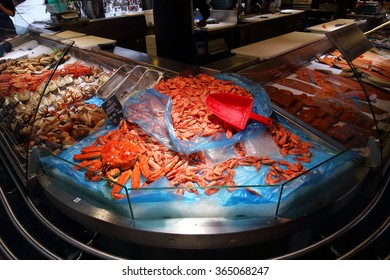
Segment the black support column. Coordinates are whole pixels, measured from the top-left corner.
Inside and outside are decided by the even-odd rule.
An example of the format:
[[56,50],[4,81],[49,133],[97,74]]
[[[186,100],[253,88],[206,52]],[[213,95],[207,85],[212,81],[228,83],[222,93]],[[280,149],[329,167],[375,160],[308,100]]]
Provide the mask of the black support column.
[[193,7],[192,0],[153,0],[154,26],[155,30],[157,53],[158,57],[163,57],[191,64],[196,64],[196,52],[194,40],[194,30]]

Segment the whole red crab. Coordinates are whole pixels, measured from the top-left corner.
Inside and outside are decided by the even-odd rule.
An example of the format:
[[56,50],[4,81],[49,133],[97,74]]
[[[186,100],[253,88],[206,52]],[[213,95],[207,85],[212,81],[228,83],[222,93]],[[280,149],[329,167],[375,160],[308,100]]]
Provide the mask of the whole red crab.
[[90,146],[82,148],[80,154],[75,154],[72,158],[76,161],[83,161],[75,167],[79,169],[86,167],[85,178],[90,181],[100,181],[104,177],[108,178],[111,182],[112,189],[111,194],[114,199],[121,199],[126,195],[119,193],[131,176],[131,182],[132,188],[140,188],[141,172],[148,181],[155,181],[171,169],[178,162],[178,157],[173,158],[172,160],[156,172],[152,173],[149,167],[148,160],[144,155],[140,154],[138,147],[130,141],[125,139],[120,140],[116,139],[112,139],[100,146],[98,140]]

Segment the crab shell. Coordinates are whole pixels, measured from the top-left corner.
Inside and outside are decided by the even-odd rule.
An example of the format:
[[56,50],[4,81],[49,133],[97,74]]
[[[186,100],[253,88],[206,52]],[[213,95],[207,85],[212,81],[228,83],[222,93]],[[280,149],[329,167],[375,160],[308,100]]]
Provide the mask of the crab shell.
[[134,167],[137,161],[139,153],[137,146],[129,141],[122,141],[113,139],[103,146],[101,153],[103,165],[108,166],[112,168],[119,168],[123,170],[132,169],[130,168]]

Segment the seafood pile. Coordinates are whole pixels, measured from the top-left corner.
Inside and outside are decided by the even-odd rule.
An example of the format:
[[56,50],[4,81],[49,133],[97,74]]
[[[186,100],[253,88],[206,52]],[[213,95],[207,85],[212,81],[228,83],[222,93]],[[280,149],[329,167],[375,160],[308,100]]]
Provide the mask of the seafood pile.
[[[49,54],[41,54],[34,57],[24,57],[13,59],[4,59],[0,60],[0,97],[5,97],[15,92],[19,92],[25,90],[36,91],[39,85],[47,81],[51,73],[50,69],[54,66],[63,54],[61,50],[54,50]],[[64,56],[63,61],[68,60],[71,56]]]
[[206,74],[200,74],[195,77],[193,76],[186,77],[180,76],[173,78],[160,81],[155,87],[157,91],[168,96],[172,99],[172,110],[171,114],[173,125],[177,138],[184,140],[188,140],[197,135],[204,137],[210,136],[219,132],[226,133],[227,139],[231,138],[235,131],[233,127],[225,123],[209,111],[206,106],[205,99],[208,94],[219,93],[229,93],[252,97],[251,93],[239,86],[234,84],[230,81],[221,80]]
[[[2,60],[0,64],[0,113],[5,122],[1,123],[14,137],[17,144],[15,148],[22,157],[26,157],[28,148],[36,145],[43,146],[57,153],[63,148],[73,143],[77,140],[93,132],[104,123],[106,116],[100,107],[90,104],[86,104],[82,101],[90,99],[101,84],[109,79],[111,72],[97,65],[86,65],[76,60],[69,56],[63,59],[63,65],[56,70],[48,84],[45,85],[53,71],[49,69],[62,55],[61,51],[55,50],[50,54],[44,54],[29,58]],[[30,135],[35,136],[29,142]],[[33,123],[35,117],[36,123]]]
[[[309,149],[315,147],[310,143],[302,141],[298,136],[287,131],[280,123],[269,128],[273,138],[282,153],[296,156],[293,162],[285,160],[275,160],[267,156],[252,156],[246,154],[245,148],[239,143],[234,146],[236,156],[209,167],[202,152],[185,155],[171,150],[146,134],[135,124],[122,120],[119,127],[101,136],[89,146],[82,147],[79,152],[73,155],[76,169],[85,171],[84,176],[89,181],[96,181],[107,180],[107,186],[112,188],[111,194],[114,199],[123,199],[125,195],[121,190],[131,178],[131,188],[136,189],[143,187],[165,176],[176,189],[176,193],[182,195],[185,191],[199,195],[200,187],[208,195],[214,194],[225,186],[228,191],[234,191],[237,185],[234,179],[235,169],[239,166],[252,166],[257,173],[263,166],[269,169],[264,180],[264,184],[273,185],[290,180],[306,171],[301,162],[309,162],[312,154]],[[252,194],[262,195],[252,187],[244,188]],[[141,173],[145,179],[141,185]]]
[[384,52],[385,54],[389,49],[390,51],[390,47],[387,29],[386,28],[384,29],[379,29],[374,32],[367,34],[368,38],[375,48],[376,51]]
[[[81,101],[79,102],[73,103],[71,107],[67,106],[59,110],[48,110],[44,113],[40,114],[34,126],[34,144],[42,145],[50,149],[53,154],[58,154],[61,150],[74,144],[79,140],[97,131],[105,123],[106,115],[100,107],[94,104],[89,104]],[[26,133],[25,137],[28,137],[29,131],[25,131]]]
[[[358,70],[359,74],[364,81],[370,84],[382,87],[390,87],[390,70],[389,63],[390,59],[386,58],[382,56],[369,51],[370,52],[366,52],[357,58],[352,61],[353,66]],[[342,70],[341,75],[347,77],[354,78],[354,74],[351,69],[349,65],[338,50],[336,50],[331,53],[322,57],[317,57],[317,60],[320,62],[328,65]]]
[[53,65],[57,61],[62,57],[62,50],[53,50],[53,52],[49,54],[43,54],[30,58],[24,57],[16,59],[4,59],[0,60],[0,74],[27,74],[34,73],[38,71],[42,71]]
[[[114,199],[122,199],[125,195],[122,189],[131,178],[131,188],[136,189],[149,184],[165,176],[173,186],[177,189],[176,194],[182,194],[189,192],[199,196],[202,189],[206,195],[211,195],[219,191],[221,187],[226,187],[228,191],[234,191],[237,187],[235,180],[236,168],[240,166],[249,166],[253,168],[255,176],[261,176],[256,173],[263,168],[268,169],[263,184],[273,185],[288,181],[292,179],[306,171],[302,163],[307,163],[311,161],[313,145],[308,142],[302,141],[300,137],[289,131],[279,123],[267,128],[282,156],[292,156],[292,160],[279,160],[273,159],[269,156],[255,156],[247,153],[245,146],[241,141],[233,146],[234,153],[232,157],[211,166],[206,161],[205,155],[202,151],[190,154],[182,154],[171,150],[147,134],[137,124],[122,120],[118,129],[111,130],[98,138],[91,145],[83,147],[72,156],[76,169],[85,171],[84,176],[88,181],[100,181],[106,179],[108,186],[112,188],[111,194]],[[156,87],[174,100],[174,108],[171,113],[177,134],[183,139],[187,139],[197,134],[206,135],[223,131],[228,134],[234,133],[232,129],[206,110],[205,99],[208,94],[227,92],[246,95],[251,95],[249,92],[230,82],[219,80],[205,74],[201,74],[195,77],[177,77],[160,82]],[[261,195],[253,186],[244,188],[252,194]],[[142,174],[144,179],[141,184]]]
[[[279,106],[315,128],[349,147],[354,146],[371,135],[376,135],[374,120],[369,116],[372,109],[376,115],[386,114],[387,111],[374,105],[370,108],[366,101],[365,94],[362,90],[360,85],[357,81],[331,73],[327,73],[310,69],[306,67],[302,67],[295,72],[295,77],[287,78],[281,78],[274,80],[271,84],[264,86],[272,101]],[[381,90],[371,86],[367,85],[369,99],[380,98],[386,100],[390,100],[390,96]],[[301,92],[295,95],[292,90]]]

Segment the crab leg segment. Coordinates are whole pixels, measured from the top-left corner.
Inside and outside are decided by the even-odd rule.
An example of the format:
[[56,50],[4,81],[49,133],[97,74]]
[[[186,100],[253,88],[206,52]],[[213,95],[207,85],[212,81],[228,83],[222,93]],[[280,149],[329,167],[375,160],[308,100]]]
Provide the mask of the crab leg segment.
[[91,153],[86,153],[76,154],[73,156],[73,160],[78,161],[94,159],[100,158],[101,156],[101,152],[89,152]]
[[[141,171],[139,162],[136,162],[135,166],[134,166],[131,179],[132,179],[132,188],[140,188],[140,183]],[[150,173],[150,170],[149,171]]]
[[154,181],[168,172],[174,167],[179,160],[178,156],[173,157],[170,161],[159,170],[157,172],[153,173],[150,171],[147,159],[143,156],[141,156],[140,159],[140,166],[142,173],[146,178],[147,180]]
[[124,185],[126,184],[130,177],[132,173],[132,171],[131,170],[127,170],[122,173],[121,174],[118,178],[117,182],[114,185],[113,183],[113,187],[111,191],[111,195],[115,200],[121,199],[125,197],[125,194],[121,194],[119,193]]

